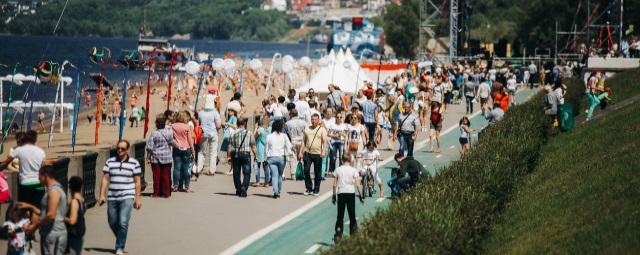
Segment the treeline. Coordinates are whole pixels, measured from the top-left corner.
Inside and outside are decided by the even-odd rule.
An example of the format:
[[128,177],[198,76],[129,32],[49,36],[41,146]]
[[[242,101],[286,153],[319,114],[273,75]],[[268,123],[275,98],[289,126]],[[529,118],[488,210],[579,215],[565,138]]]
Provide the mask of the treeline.
[[[204,38],[226,40],[259,40],[264,41],[277,40],[286,34],[292,27],[287,16],[283,12],[273,11],[265,11],[260,8],[261,0],[236,1],[216,0],[82,0],[70,0],[57,32],[58,35],[79,36],[132,37],[138,36],[144,21],[144,15],[146,6],[146,27],[157,36],[171,36],[177,34],[190,34],[195,38]],[[7,33],[48,35],[52,33],[65,1],[57,0],[37,10],[36,15],[26,16],[20,16],[8,24],[0,24],[0,31]]]
[[[503,39],[515,45],[516,54],[520,52],[518,48],[526,47],[530,53],[535,48],[554,48],[555,40],[555,22],[558,21],[559,31],[570,31],[574,23],[580,33],[587,24],[587,5],[590,1],[592,12],[595,8],[594,16],[600,17],[594,24],[605,25],[608,19],[612,25],[619,25],[620,1],[602,0],[498,0],[476,0],[467,2],[471,5],[470,14],[465,24],[465,16],[461,14],[459,18],[459,26],[460,32],[469,31],[471,39],[484,43],[492,42],[497,43]],[[403,0],[400,6],[390,4],[384,17],[384,26],[388,42],[401,57],[414,56],[414,50],[418,45],[419,7],[419,0]],[[634,24],[636,28],[640,25],[640,1],[624,1],[624,30],[628,29],[628,24]],[[445,11],[437,16],[433,23],[437,25],[435,28],[437,36],[449,37],[449,3],[447,3]],[[559,36],[559,48],[564,48],[567,42],[567,36]],[[463,13],[467,10],[463,1],[459,1],[459,11]],[[597,40],[599,30],[593,27],[591,38]],[[618,39],[618,31],[613,31],[613,36]],[[581,40],[586,41],[586,36],[582,36]],[[433,8],[429,6],[428,11],[432,12]],[[438,4],[444,1],[433,1]],[[610,10],[609,14],[604,10]],[[639,34],[636,30],[635,35]]]

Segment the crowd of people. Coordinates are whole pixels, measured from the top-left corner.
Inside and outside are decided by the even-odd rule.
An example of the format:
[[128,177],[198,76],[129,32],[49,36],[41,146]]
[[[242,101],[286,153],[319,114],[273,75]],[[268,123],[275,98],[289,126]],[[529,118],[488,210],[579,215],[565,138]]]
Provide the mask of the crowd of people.
[[[335,239],[342,236],[344,209],[349,212],[351,232],[358,231],[355,216],[355,198],[364,202],[363,194],[369,186],[378,187],[379,197],[385,197],[384,184],[389,185],[393,195],[399,195],[414,185],[421,176],[428,175],[424,167],[414,156],[414,147],[421,133],[425,134],[429,143],[429,151],[436,154],[442,153],[440,135],[446,118],[452,114],[451,104],[465,104],[464,116],[453,122],[458,124],[460,155],[464,156],[471,148],[474,129],[471,120],[477,105],[490,126],[498,122],[515,102],[515,95],[519,86],[543,86],[546,91],[545,112],[552,121],[557,121],[558,109],[564,102],[567,87],[562,84],[563,70],[556,65],[548,72],[534,64],[517,68],[507,66],[494,67],[478,64],[457,63],[452,65],[421,68],[411,64],[405,72],[388,78],[376,87],[369,82],[353,96],[343,92],[337,84],[328,84],[328,93],[321,95],[313,89],[303,92],[292,89],[281,95],[268,94],[255,109],[250,109],[244,102],[242,91],[237,88],[229,102],[219,103],[219,92],[212,88],[206,90],[201,111],[181,105],[180,94],[184,93],[191,105],[193,89],[180,88],[173,109],[153,117],[155,128],[147,137],[145,162],[140,162],[129,156],[130,143],[125,140],[117,142],[117,155],[106,161],[100,186],[98,205],[107,204],[108,223],[116,238],[115,254],[123,254],[132,210],[141,208],[141,163],[151,165],[153,182],[151,197],[168,198],[175,192],[195,193],[191,184],[203,175],[212,176],[222,173],[233,176],[235,195],[246,198],[251,188],[271,187],[274,199],[281,198],[284,180],[304,180],[304,195],[319,196],[324,178],[333,178],[333,202],[339,205]],[[11,250],[17,253],[26,248],[35,229],[41,229],[42,254],[80,253],[84,232],[84,200],[81,193],[82,179],[72,176],[68,196],[53,176],[51,166],[46,164],[44,151],[35,145],[37,132],[16,133],[17,145],[0,167],[15,165],[20,171],[18,203],[11,212],[7,223],[16,239],[10,243]],[[587,113],[590,119],[595,107],[605,105],[611,90],[605,87],[603,74],[593,74],[584,88],[590,103]],[[378,170],[378,164],[382,159],[379,149],[393,150],[395,140],[400,144],[394,158],[399,165],[385,184]],[[137,94],[132,92],[130,101],[131,115],[139,122],[145,110],[135,113]],[[107,100],[114,100],[113,112],[121,111],[120,93],[116,90]],[[226,158],[229,168],[219,171],[218,167]],[[106,114],[107,123],[117,122],[118,118]],[[362,182],[362,178],[369,178],[372,183]]]

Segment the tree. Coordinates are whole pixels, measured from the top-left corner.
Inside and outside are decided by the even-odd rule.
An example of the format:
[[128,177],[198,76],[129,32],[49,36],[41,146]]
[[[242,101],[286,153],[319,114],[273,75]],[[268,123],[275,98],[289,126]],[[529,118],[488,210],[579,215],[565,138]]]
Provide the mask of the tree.
[[416,54],[416,49],[418,45],[419,19],[419,4],[417,0],[403,0],[400,5],[390,4],[384,17],[384,29],[386,37],[386,43],[392,47],[398,57],[414,58]]

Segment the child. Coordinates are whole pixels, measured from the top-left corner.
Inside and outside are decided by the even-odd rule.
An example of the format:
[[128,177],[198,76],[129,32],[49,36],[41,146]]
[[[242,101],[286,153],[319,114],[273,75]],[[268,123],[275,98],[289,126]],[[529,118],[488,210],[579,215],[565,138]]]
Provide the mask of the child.
[[83,238],[86,230],[84,214],[86,209],[84,205],[84,198],[82,195],[82,179],[77,176],[72,176],[69,181],[69,187],[71,198],[68,214],[65,218],[65,222],[67,226],[68,238],[67,242],[68,244],[66,254],[81,254],[83,246]]
[[[381,155],[377,149],[376,150],[376,145],[374,141],[369,141],[366,146],[366,149],[362,151],[361,156],[363,160],[363,168],[361,172],[361,176],[366,176],[366,170],[369,168],[376,184],[378,184],[380,191],[380,197],[384,199],[384,191],[382,181],[377,171],[377,165],[378,161],[382,161]],[[367,188],[366,186],[362,189]]]
[[27,241],[24,229],[28,227],[31,223],[28,217],[27,210],[15,206],[9,210],[10,219],[3,224],[3,228],[6,227],[9,238],[7,254],[13,254],[20,255],[25,254]]

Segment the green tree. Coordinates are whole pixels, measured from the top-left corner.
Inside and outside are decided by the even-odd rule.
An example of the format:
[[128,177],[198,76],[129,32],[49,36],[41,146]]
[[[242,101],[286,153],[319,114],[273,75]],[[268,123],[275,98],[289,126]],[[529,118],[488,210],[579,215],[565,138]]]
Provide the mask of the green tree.
[[387,9],[387,13],[384,17],[384,28],[386,39],[386,43],[390,45],[394,50],[397,56],[401,57],[412,58],[416,55],[416,48],[418,44],[419,20],[419,4],[417,0],[403,0],[400,5],[391,4]]

